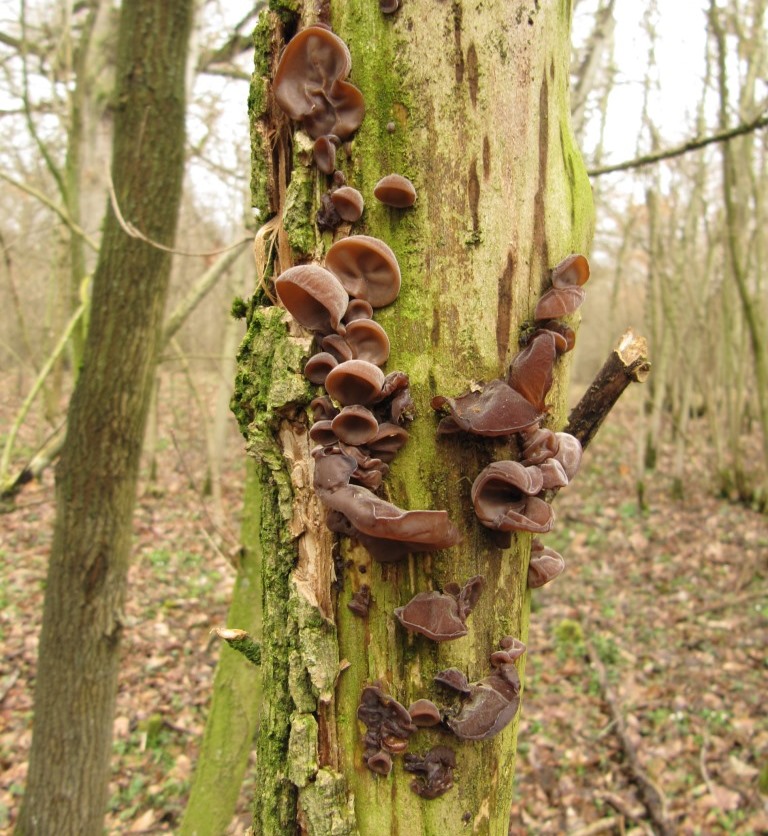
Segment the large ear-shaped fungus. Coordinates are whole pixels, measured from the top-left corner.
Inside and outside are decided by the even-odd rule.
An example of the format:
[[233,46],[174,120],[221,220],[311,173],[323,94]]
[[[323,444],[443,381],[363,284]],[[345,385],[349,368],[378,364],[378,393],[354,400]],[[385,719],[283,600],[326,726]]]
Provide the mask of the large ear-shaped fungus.
[[510,435],[534,426],[542,417],[541,413],[521,395],[501,380],[492,380],[475,391],[471,391],[456,398],[437,396],[430,402],[435,411],[447,405],[451,414],[443,418],[438,425],[438,434],[450,434],[464,431],[483,436],[494,437]]
[[394,754],[404,751],[407,746],[409,736],[417,730],[406,708],[391,696],[387,694],[378,686],[370,685],[363,689],[356,717],[368,728],[364,737],[365,752],[364,759],[371,769],[370,759],[382,750]]
[[516,355],[511,364],[506,382],[520,394],[540,412],[546,412],[545,400],[553,381],[553,369],[557,354],[555,344],[555,336],[551,331],[542,330],[536,334],[526,347]]
[[514,662],[515,655],[507,651],[501,651],[492,655],[493,673],[478,682],[469,684],[470,694],[455,717],[448,718],[447,722],[452,731],[461,739],[478,740],[487,739],[496,735],[514,718],[520,703],[520,680]]
[[454,751],[444,746],[436,746],[423,756],[410,753],[406,754],[404,767],[406,771],[416,774],[417,778],[412,781],[410,785],[411,790],[422,798],[433,799],[442,795],[453,786],[453,770],[456,764]]
[[394,613],[404,628],[412,632],[417,632],[435,641],[448,641],[467,635],[466,619],[477,602],[484,586],[484,577],[475,575],[460,591],[457,585],[451,585],[443,592],[435,591],[418,593],[405,606],[395,609]]
[[582,287],[575,285],[569,285],[562,288],[553,287],[546,291],[540,298],[535,309],[534,320],[543,320],[554,319],[574,313],[583,303],[586,293]]
[[328,334],[332,332],[344,333],[344,327],[340,324],[347,307],[349,299],[347,292],[334,274],[316,264],[304,264],[290,268],[282,273],[275,281],[275,289],[281,303],[301,325],[310,330],[323,334]]
[[373,402],[378,398],[385,380],[385,375],[378,366],[363,360],[348,360],[337,365],[329,371],[324,383],[326,389],[329,395],[343,405],[359,404],[367,405]]
[[554,524],[554,512],[549,504],[535,495],[543,489],[543,479],[539,468],[533,467],[527,468],[515,461],[501,461],[492,463],[481,471],[472,486],[471,495],[475,510],[482,524],[497,531],[529,531],[535,533],[545,533],[551,530]]
[[326,508],[340,513],[348,522],[355,533],[345,532],[357,537],[375,558],[381,562],[395,562],[403,559],[410,553],[447,548],[459,542],[460,534],[448,517],[447,512],[422,510],[405,511],[375,495],[367,489],[348,483],[357,468],[357,462],[351,456],[340,454],[326,454],[321,452],[315,459],[314,487],[318,497]]
[[531,545],[531,555],[527,577],[528,587],[532,589],[541,587],[553,580],[563,572],[565,567],[565,561],[558,552],[542,544],[538,538],[534,538]]
[[327,269],[334,273],[351,296],[369,301],[373,308],[383,307],[393,302],[399,293],[401,282],[400,269],[396,258],[390,247],[379,239],[364,235],[355,235],[341,239],[331,246],[326,255],[325,263]]
[[350,53],[344,42],[326,27],[310,26],[298,33],[287,45],[281,58],[273,80],[273,89],[276,101],[289,117],[301,123],[313,139],[332,134],[345,140],[361,125],[364,114],[364,104],[361,92],[354,86],[344,81],[351,68]]
[[374,188],[374,196],[383,204],[397,208],[408,208],[414,204],[417,196],[415,188],[410,180],[399,174],[391,174],[380,179]]
[[572,286],[581,286],[585,284],[590,276],[590,269],[588,261],[585,256],[578,254],[574,254],[569,256],[559,263],[552,271],[552,285],[557,288],[561,289]]
[[371,411],[359,404],[352,404],[343,408],[331,423],[331,428],[338,439],[346,444],[357,446],[364,445],[377,435],[378,423]]
[[365,360],[379,366],[383,365],[387,361],[390,351],[390,341],[384,329],[372,319],[356,319],[347,323],[345,339],[355,358]]

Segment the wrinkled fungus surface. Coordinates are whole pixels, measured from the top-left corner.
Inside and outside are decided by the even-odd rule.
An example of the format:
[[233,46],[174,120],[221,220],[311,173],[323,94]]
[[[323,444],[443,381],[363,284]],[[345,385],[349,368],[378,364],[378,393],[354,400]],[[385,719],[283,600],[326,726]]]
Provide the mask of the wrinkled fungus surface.
[[411,753],[406,754],[404,767],[406,771],[413,773],[417,776],[410,784],[410,789],[422,798],[433,799],[442,795],[453,786],[453,770],[456,766],[455,753],[450,748],[438,745],[422,756]]
[[516,461],[498,461],[484,468],[473,483],[471,495],[475,510],[481,522],[489,528],[501,531],[527,531],[535,533],[545,533],[551,530],[554,524],[554,514],[550,504],[536,496],[543,488],[543,478],[539,467],[525,467]]
[[542,413],[531,404],[521,395],[502,380],[494,380],[456,398],[437,396],[430,402],[435,411],[447,406],[451,415],[442,418],[438,426],[438,434],[451,434],[463,431],[482,436],[495,437],[510,435],[533,426],[541,419]]
[[394,613],[403,627],[412,632],[417,632],[435,641],[448,641],[467,635],[466,619],[478,601],[485,584],[484,578],[478,575],[472,578],[461,589],[455,584],[447,585],[443,592],[435,591],[418,593],[405,606],[395,609]]

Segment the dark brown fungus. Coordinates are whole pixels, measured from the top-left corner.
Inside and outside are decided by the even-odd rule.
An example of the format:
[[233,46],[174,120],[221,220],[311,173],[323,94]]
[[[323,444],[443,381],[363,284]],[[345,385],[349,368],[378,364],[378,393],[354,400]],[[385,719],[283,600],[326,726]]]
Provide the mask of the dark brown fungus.
[[558,448],[555,457],[562,465],[568,479],[570,481],[576,476],[581,462],[583,450],[581,443],[576,437],[568,433],[562,432],[558,432],[556,435],[558,442]]
[[408,208],[414,204],[417,196],[415,188],[410,180],[399,174],[391,174],[380,179],[374,188],[374,196],[381,202],[386,205],[397,208]]
[[349,303],[343,319],[346,324],[358,319],[371,319],[373,314],[373,308],[367,300],[352,298]]
[[279,300],[299,324],[310,330],[323,334],[334,332],[343,333],[345,329],[340,323],[348,305],[349,297],[339,279],[331,272],[315,264],[305,264],[290,268],[282,273],[275,281],[275,287]]
[[328,250],[325,261],[326,268],[336,275],[350,296],[367,300],[375,309],[392,303],[399,293],[401,282],[400,268],[393,252],[386,243],[374,237],[363,235],[354,235],[339,240]]
[[461,590],[457,585],[447,585],[444,592],[435,591],[418,593],[405,606],[395,609],[394,613],[404,628],[412,632],[417,632],[435,641],[448,641],[467,635],[466,619],[476,604],[484,586],[484,577],[475,575]]
[[422,510],[405,511],[375,495],[366,489],[349,483],[359,464],[351,455],[321,453],[315,459],[314,486],[319,499],[327,509],[337,512],[346,519],[350,526],[347,532],[356,537],[379,562],[395,562],[404,559],[409,553],[435,550],[447,548],[459,542],[460,534],[448,517],[447,512]]
[[273,89],[276,101],[289,117],[300,122],[313,139],[332,134],[345,140],[361,125],[364,114],[364,104],[361,92],[354,86],[344,81],[351,68],[350,53],[343,41],[325,26],[310,26],[298,33],[287,45],[282,55],[273,80]]
[[531,547],[531,555],[527,577],[528,587],[532,589],[541,587],[558,577],[565,570],[565,561],[559,553],[541,543],[538,538],[534,538]]
[[356,717],[368,728],[364,737],[366,753],[370,753],[366,759],[367,764],[373,755],[383,749],[387,752],[396,753],[403,751],[407,745],[408,737],[418,729],[412,722],[408,710],[393,697],[387,694],[378,686],[370,685],[363,688]]
[[578,254],[574,254],[569,256],[558,264],[552,271],[552,285],[557,288],[564,288],[572,286],[581,286],[586,283],[590,276],[590,269],[588,261],[585,256]]
[[483,469],[473,483],[471,495],[475,510],[482,524],[489,528],[501,531],[529,531],[535,533],[545,533],[551,530],[554,524],[554,512],[549,504],[536,496],[543,488],[543,478],[538,467],[526,467],[515,461],[495,462]]
[[345,339],[355,358],[365,360],[380,366],[387,362],[390,351],[390,341],[384,329],[372,319],[355,319],[347,324]]
[[333,430],[332,421],[324,419],[315,421],[309,431],[310,438],[314,443],[325,447],[334,445],[338,442],[338,438]]
[[555,490],[566,486],[570,483],[563,465],[555,457],[545,460],[539,467],[543,478],[543,486],[544,490]]
[[376,434],[366,445],[370,453],[382,461],[387,463],[392,461],[397,452],[402,448],[408,439],[408,432],[396,424],[385,422],[380,424]]
[[414,725],[420,728],[434,727],[440,724],[442,720],[440,712],[436,705],[429,700],[421,698],[417,700],[409,706],[408,711]]
[[343,186],[331,192],[331,199],[340,217],[345,221],[352,223],[356,222],[362,215],[364,207],[364,202],[362,194],[355,188],[348,186]]
[[379,0],[379,5],[380,11],[384,14],[394,14],[399,7],[399,0]]
[[522,434],[521,463],[526,466],[539,465],[554,456],[558,448],[558,443],[556,435],[553,431],[540,427],[536,427]]
[[446,405],[452,414],[443,418],[438,425],[438,434],[450,434],[464,431],[483,436],[495,437],[509,435],[534,426],[543,415],[521,395],[501,380],[494,380],[456,398],[438,396],[432,399],[431,404],[436,411]]
[[372,412],[359,404],[352,404],[343,408],[331,423],[332,429],[338,439],[347,444],[357,446],[365,444],[375,436],[378,430],[378,423]]
[[408,375],[400,371],[394,371],[387,375],[379,399],[380,404],[389,400],[389,420],[394,423],[401,423],[413,417],[414,405],[410,394],[409,381]]
[[382,750],[377,750],[364,759],[368,768],[375,773],[385,777],[390,774],[392,767],[392,758],[388,753]]
[[489,676],[469,685],[470,694],[455,717],[449,717],[447,722],[452,731],[462,739],[477,740],[488,739],[503,730],[514,717],[518,709],[520,700],[520,680],[511,654],[507,649],[493,653],[494,669]]
[[328,352],[320,352],[311,356],[305,365],[304,372],[305,377],[311,382],[318,385],[324,384],[330,371],[338,365],[338,362],[334,356]]
[[453,786],[453,770],[456,766],[455,753],[450,748],[438,745],[422,756],[411,753],[406,754],[404,766],[406,771],[413,773],[417,776],[410,784],[411,790],[422,798],[433,799],[442,795]]
[[[539,325],[539,329],[545,329],[552,332],[555,337],[555,344],[558,354],[566,353],[575,347],[576,337],[575,331],[569,326],[564,323],[554,319],[542,321]],[[533,336],[539,333],[539,330],[534,332]]]
[[314,398],[310,403],[310,407],[312,411],[314,421],[325,420],[331,420],[339,411],[333,404],[328,396],[325,395]]
[[316,164],[319,170],[323,173],[329,175],[333,173],[336,167],[336,152],[338,145],[338,138],[330,135],[325,135],[317,138],[314,143],[313,148],[313,153]]
[[358,404],[366,405],[375,401],[380,394],[385,378],[384,374],[378,366],[363,360],[352,359],[337,365],[331,369],[326,378],[324,384],[329,395],[343,405]]
[[500,641],[501,648],[507,652],[513,661],[523,655],[527,648],[525,644],[518,638],[511,636],[504,636]]
[[543,320],[554,319],[574,313],[581,306],[586,294],[583,288],[578,286],[567,286],[563,288],[552,287],[542,295],[537,304],[534,314],[534,320]]
[[335,232],[341,225],[343,221],[337,210],[329,192],[326,192],[321,196],[320,205],[316,213],[315,222],[319,231],[324,232],[328,231]]
[[439,672],[434,678],[436,682],[465,696],[469,695],[471,691],[466,675],[458,669],[452,667]]
[[555,344],[555,336],[551,331],[543,330],[536,334],[526,347],[516,355],[511,364],[506,382],[520,394],[540,412],[546,411],[545,400],[553,381],[553,369],[557,354]]
[[354,355],[352,350],[345,338],[337,334],[329,334],[320,340],[320,348],[324,351],[331,354],[340,362],[353,359]]
[[348,609],[358,616],[364,618],[368,616],[371,600],[371,594],[370,587],[366,584],[362,584],[359,590],[355,591],[347,605]]

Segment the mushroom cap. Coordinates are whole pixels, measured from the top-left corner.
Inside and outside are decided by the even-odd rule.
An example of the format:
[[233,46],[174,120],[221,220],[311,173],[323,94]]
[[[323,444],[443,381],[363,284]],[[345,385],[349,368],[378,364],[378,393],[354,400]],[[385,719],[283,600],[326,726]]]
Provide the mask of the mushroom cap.
[[319,352],[310,357],[304,367],[304,376],[311,382],[317,385],[323,385],[330,371],[338,365],[338,362],[334,356],[328,352]]
[[452,667],[441,671],[434,677],[434,681],[460,693],[463,695],[468,696],[471,690],[466,675],[456,667]]
[[565,562],[561,555],[555,550],[543,545],[538,538],[534,538],[531,548],[531,555],[527,577],[528,587],[532,589],[541,587],[558,577],[565,570]]
[[345,407],[332,419],[331,426],[334,434],[344,443],[357,446],[365,444],[375,436],[378,430],[378,422],[372,412],[362,405],[354,404]]
[[374,196],[383,204],[397,208],[407,208],[412,206],[415,202],[417,194],[412,182],[400,174],[392,173],[380,179],[374,188]]
[[337,142],[333,141],[339,138],[331,135],[323,135],[316,139],[313,146],[313,155],[318,169],[323,173],[329,175],[334,172],[336,165]]
[[321,26],[310,26],[298,33],[287,45],[282,55],[273,80],[273,91],[277,102],[290,118],[301,121],[313,140],[332,133],[345,140],[359,127],[364,115],[364,104],[362,95],[356,87],[344,81],[351,68],[351,57],[346,44],[328,28]]
[[355,358],[365,360],[379,366],[385,364],[389,356],[390,350],[390,342],[385,330],[374,320],[360,318],[347,323],[345,338],[347,343],[350,347]]
[[590,276],[590,268],[588,260],[585,256],[578,254],[572,254],[559,263],[552,271],[552,285],[557,288],[564,288],[570,286],[581,286],[586,283]]
[[520,701],[519,697],[520,683],[514,665],[507,665],[505,669],[505,676],[501,676],[494,674],[470,685],[470,695],[456,717],[447,719],[448,724],[452,731],[461,739],[480,740],[491,738],[504,729],[517,713]]
[[394,14],[399,7],[399,0],[379,0],[379,5],[380,11],[384,14]]
[[434,641],[448,641],[465,636],[468,632],[464,620],[460,617],[458,602],[455,597],[438,591],[417,593],[405,606],[396,608],[394,613],[401,625],[411,632],[417,632]]
[[568,285],[564,287],[552,287],[543,294],[539,300],[535,309],[534,320],[543,320],[554,319],[574,313],[582,304],[586,295],[585,289],[577,285]]
[[581,442],[574,436],[565,432],[557,432],[556,436],[558,443],[558,447],[555,457],[562,465],[568,479],[570,481],[575,477],[579,469],[583,452],[583,448]]
[[382,750],[378,750],[368,757],[365,762],[368,768],[375,773],[387,777],[390,773],[393,765],[391,756],[386,752]]
[[338,438],[333,429],[333,422],[327,419],[315,420],[309,431],[309,437],[315,443],[324,447],[328,446],[332,446],[338,442]]
[[333,333],[325,336],[321,339],[320,344],[322,351],[331,354],[339,362],[343,362],[347,360],[354,359],[354,354],[346,339],[338,334]]
[[551,530],[554,524],[554,512],[548,503],[534,495],[543,489],[543,478],[538,467],[526,467],[515,461],[495,462],[483,469],[474,482],[471,491],[471,496],[476,513],[482,524],[490,528],[502,531],[528,531],[536,533],[545,533]]
[[526,466],[540,465],[545,461],[554,456],[558,448],[556,433],[546,428],[536,427],[522,435],[521,463]]
[[375,401],[380,394],[385,378],[384,374],[378,366],[364,360],[354,359],[339,364],[330,370],[324,384],[329,395],[343,405],[359,404],[366,405]]
[[364,686],[357,712],[357,718],[366,725],[365,743],[374,750],[383,749],[390,752],[401,751],[407,744],[407,738],[418,729],[412,722],[407,709],[394,698],[375,685]]
[[355,188],[348,186],[343,186],[331,192],[331,199],[340,217],[347,222],[354,223],[361,217],[364,207],[364,202],[362,194]]
[[351,298],[349,302],[347,309],[344,316],[344,322],[349,323],[358,319],[371,319],[373,314],[373,308],[367,300]]
[[379,425],[376,435],[366,445],[371,454],[385,462],[390,462],[406,442],[409,436],[408,432],[398,425],[390,422],[384,422]]
[[401,283],[400,269],[394,253],[388,245],[379,239],[364,235],[354,235],[339,240],[328,250],[325,261],[326,268],[336,276],[350,296],[367,300],[374,309],[390,304],[398,295]]
[[552,331],[542,330],[535,335],[525,348],[516,355],[511,364],[506,382],[520,394],[540,412],[544,412],[546,408],[545,399],[553,381],[553,369],[557,354],[555,343],[555,336]]
[[343,333],[345,327],[341,325],[341,320],[347,308],[349,297],[341,282],[333,273],[316,264],[303,264],[287,269],[275,281],[275,287],[279,300],[299,324],[310,330],[323,334],[328,334],[335,331]]
[[417,776],[410,784],[411,790],[422,798],[433,799],[442,795],[453,786],[453,770],[456,765],[455,753],[446,746],[436,746],[423,756],[408,752],[405,756],[404,770],[413,773]]
[[331,420],[339,411],[333,404],[327,395],[315,397],[310,403],[310,407],[312,411],[314,421],[325,420],[323,419]]
[[409,706],[408,711],[414,725],[421,728],[432,727],[440,724],[442,720],[440,712],[436,705],[428,699],[423,698],[417,700]]
[[483,436],[494,437],[509,435],[533,426],[541,419],[542,414],[521,395],[502,380],[493,380],[477,389],[455,398],[437,396],[431,400],[432,407],[437,410],[446,405],[452,414],[443,418],[438,426],[438,434],[449,434],[463,431]]

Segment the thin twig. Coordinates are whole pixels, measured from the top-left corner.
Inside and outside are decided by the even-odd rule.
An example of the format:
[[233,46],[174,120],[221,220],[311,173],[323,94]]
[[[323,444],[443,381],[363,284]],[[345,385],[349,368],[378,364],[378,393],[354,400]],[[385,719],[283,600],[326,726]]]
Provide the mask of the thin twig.
[[768,126],[768,115],[763,114],[750,122],[739,125],[702,138],[693,138],[678,146],[632,159],[621,163],[599,167],[588,171],[589,176],[596,177],[615,172],[635,169],[656,163],[667,159],[671,159],[702,148],[715,143],[727,142],[734,138],[750,133]]

